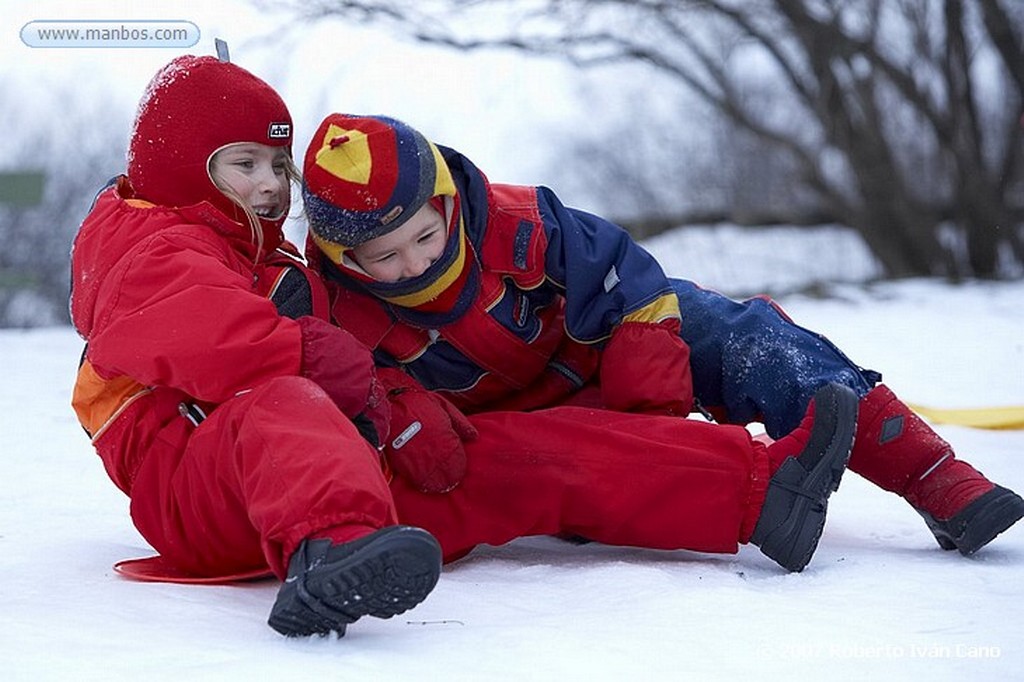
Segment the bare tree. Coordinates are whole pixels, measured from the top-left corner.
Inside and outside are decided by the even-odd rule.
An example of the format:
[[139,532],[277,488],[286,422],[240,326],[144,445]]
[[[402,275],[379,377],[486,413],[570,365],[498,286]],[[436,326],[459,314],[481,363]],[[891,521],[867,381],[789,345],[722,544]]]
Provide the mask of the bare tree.
[[890,276],[933,275],[995,277],[1024,264],[1023,208],[1024,150],[1020,121],[1024,110],[1024,3],[997,0],[275,0],[306,20],[315,21],[328,17],[388,22],[420,40],[466,50],[501,47],[564,57],[584,67],[627,61],[646,64],[698,96],[735,126],[787,158],[796,180],[833,219],[859,230]]

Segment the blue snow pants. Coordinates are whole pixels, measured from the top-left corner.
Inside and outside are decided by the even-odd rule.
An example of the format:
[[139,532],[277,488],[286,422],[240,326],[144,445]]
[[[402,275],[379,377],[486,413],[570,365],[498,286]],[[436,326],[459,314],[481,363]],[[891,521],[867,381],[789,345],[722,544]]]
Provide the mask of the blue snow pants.
[[685,280],[671,279],[672,285],[678,295],[682,322],[681,336],[690,347],[694,394],[697,405],[729,423],[744,424],[754,421],[762,421],[769,436],[778,438],[794,429],[799,423],[814,392],[826,383],[835,382],[851,387],[861,398],[881,379],[880,373],[858,367],[824,336],[797,325],[770,299],[758,297],[739,302]]

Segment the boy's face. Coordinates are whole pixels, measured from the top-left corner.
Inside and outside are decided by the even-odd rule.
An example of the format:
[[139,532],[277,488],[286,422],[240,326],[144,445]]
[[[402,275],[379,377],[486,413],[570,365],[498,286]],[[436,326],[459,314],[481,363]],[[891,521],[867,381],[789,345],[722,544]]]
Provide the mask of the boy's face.
[[352,257],[367,274],[376,280],[384,282],[394,282],[420,275],[443,254],[447,238],[447,228],[444,218],[430,203],[426,203],[400,227],[384,235],[368,241],[352,249]]
[[290,179],[288,175],[288,151],[282,147],[273,147],[256,143],[237,143],[222,148],[213,155],[210,162],[210,174],[215,184],[235,199],[243,202],[262,218],[277,219],[288,212],[290,205]]

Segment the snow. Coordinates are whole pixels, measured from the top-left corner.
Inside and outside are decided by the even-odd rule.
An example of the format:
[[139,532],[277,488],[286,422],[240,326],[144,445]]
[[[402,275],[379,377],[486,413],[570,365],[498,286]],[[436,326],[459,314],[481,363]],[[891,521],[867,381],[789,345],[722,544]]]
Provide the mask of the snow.
[[[524,539],[500,548],[482,548],[446,568],[435,591],[418,608],[389,620],[362,619],[343,638],[282,638],[264,624],[278,587],[273,580],[230,586],[189,586],[135,583],[117,576],[110,566],[120,559],[151,553],[128,519],[127,501],[108,480],[68,404],[81,342],[69,328],[0,332],[5,375],[0,391],[4,453],[0,472],[0,680],[230,680],[235,679],[530,680],[717,679],[862,679],[877,673],[893,680],[1018,679],[1024,656],[1018,630],[1024,619],[1024,532],[1015,527],[970,560],[939,549],[919,517],[903,502],[850,473],[831,503],[828,524],[814,560],[802,574],[786,574],[750,546],[734,556],[570,544],[549,538]],[[824,331],[857,361],[883,371],[889,384],[908,401],[941,407],[1024,405],[1024,282],[947,285],[936,281],[916,280],[897,283],[831,285],[828,299],[789,294],[779,300],[805,326]],[[1024,432],[937,427],[962,455],[1004,486],[1024,490],[1019,459],[1024,451]],[[679,276],[711,260],[691,240],[695,232],[677,231],[650,245],[668,271]],[[719,266],[722,273],[764,267],[762,287],[775,287],[780,273],[744,252],[732,243],[743,262]],[[780,272],[789,287],[790,265]],[[863,268],[855,257],[848,268]]]
[[[698,282],[703,286],[734,296],[761,294],[768,287],[772,295],[806,289],[822,283],[864,282],[881,277],[882,269],[859,235],[848,228],[837,225],[807,226],[779,226],[767,229],[726,224],[693,225],[659,234],[645,241],[645,245],[673,275]],[[725,257],[715,257],[708,254],[721,254]]]
[[[829,521],[816,557],[802,574],[786,574],[750,546],[731,556],[569,544],[549,538],[524,539],[501,548],[482,548],[445,569],[438,587],[420,607],[390,620],[363,619],[341,639],[283,639],[265,624],[277,587],[273,580],[225,587],[131,583],[112,572],[113,562],[151,552],[130,523],[126,498],[110,483],[70,409],[70,392],[82,343],[68,327],[0,332],[0,443],[0,681],[352,679],[376,681],[710,679],[843,679],[944,680],[1021,678],[1024,652],[1018,631],[1024,620],[1024,531],[1015,527],[971,560],[939,549],[918,516],[905,503],[850,474],[831,503]],[[1024,282],[948,286],[933,280],[861,285],[879,273],[861,243],[835,229],[762,233],[728,226],[679,230],[647,243],[668,271],[730,293],[750,294],[768,287],[800,324],[825,332],[857,362],[884,372],[887,383],[908,401],[940,407],[1024,405]],[[567,124],[578,109],[576,88],[561,87],[564,66],[536,61],[513,63],[505,55],[477,54],[467,61],[410,43],[396,46],[383,31],[335,23],[283,33],[284,18],[241,2],[192,4],[119,0],[73,4],[63,0],[0,2],[7,35],[36,19],[190,19],[202,28],[204,40],[188,53],[209,54],[216,35],[230,39],[235,61],[274,83],[293,107],[298,139],[308,135],[327,110],[389,112],[468,154],[498,180],[544,182],[537,145],[522,144],[522,102],[543,102],[527,130]],[[0,76],[33,97],[10,97],[15,129],[73,99],[86,109],[98,97],[127,112],[157,69],[179,53],[162,50],[31,50],[12,39],[0,45]],[[1024,431],[982,431],[943,426],[937,428],[963,456],[1002,484],[1024,492]],[[474,89],[456,111],[446,105],[454,83]],[[828,299],[791,293],[823,282],[847,282],[826,287]]]

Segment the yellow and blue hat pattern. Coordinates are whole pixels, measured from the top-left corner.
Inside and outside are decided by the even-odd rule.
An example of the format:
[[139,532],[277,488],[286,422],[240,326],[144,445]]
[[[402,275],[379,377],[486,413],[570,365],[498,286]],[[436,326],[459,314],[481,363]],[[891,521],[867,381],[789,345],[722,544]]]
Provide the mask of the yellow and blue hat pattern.
[[452,176],[437,147],[416,130],[400,121],[382,116],[357,116],[335,113],[326,117],[319,127],[306,153],[303,171],[303,198],[312,238],[334,263],[341,263],[344,251],[398,228],[432,197],[456,195]]

